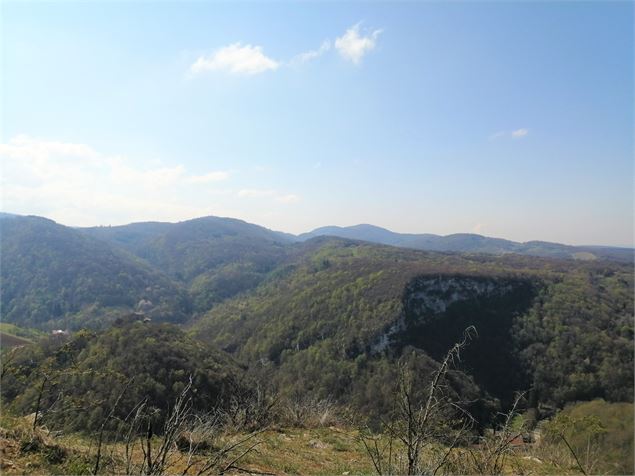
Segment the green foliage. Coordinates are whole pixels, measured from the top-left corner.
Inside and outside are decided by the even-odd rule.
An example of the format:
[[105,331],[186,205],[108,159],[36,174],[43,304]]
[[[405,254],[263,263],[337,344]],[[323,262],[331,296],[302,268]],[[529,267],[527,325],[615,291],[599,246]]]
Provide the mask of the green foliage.
[[[475,325],[479,336],[463,351],[458,369],[473,377],[482,390],[502,400],[503,408],[509,405],[515,391],[533,388],[531,404],[552,403],[559,405],[578,399],[601,397],[616,401],[632,400],[632,278],[627,265],[590,262],[562,261],[516,256],[498,258],[424,253],[334,239],[317,239],[295,247],[295,253],[253,292],[225,301],[201,317],[192,327],[196,335],[254,365],[277,368],[272,380],[288,392],[311,392],[322,398],[332,397],[342,403],[352,403],[366,411],[381,412],[387,404],[391,379],[390,364],[409,344],[438,359],[442,350],[456,340],[467,326]],[[432,297],[450,304],[436,310],[417,303],[416,295],[429,292],[432,285],[445,289]],[[491,399],[484,399],[475,410],[482,421],[492,413]]]
[[286,257],[288,239],[281,234],[236,219],[213,217],[206,217],[174,224],[166,223],[139,223],[116,227],[102,227],[83,229],[84,233],[95,236],[125,248],[189,288],[196,311],[205,311],[225,299],[254,288]]
[[[115,418],[124,419],[142,400],[154,414],[157,422],[161,422],[170,403],[174,402],[191,377],[195,391],[192,398],[193,407],[200,411],[210,411],[224,404],[237,384],[238,367],[226,356],[187,336],[174,325],[134,322],[115,326],[105,332],[97,334],[87,331],[81,331],[69,337],[53,336],[34,345],[22,348],[9,365],[2,380],[2,398],[17,412],[23,414],[34,412],[41,394],[40,410],[48,427],[84,431],[95,431],[100,427],[108,413],[115,407]],[[111,427],[114,420],[108,422]]]
[[46,335],[41,331],[36,329],[20,327],[13,324],[8,323],[4,322],[0,322],[0,331],[4,334],[20,337],[24,338],[28,340],[35,340]]
[[98,327],[135,307],[140,300],[145,299],[153,303],[149,314],[154,318],[175,321],[183,321],[188,312],[188,296],[164,275],[146,265],[136,258],[101,241],[87,236],[78,231],[39,217],[3,217],[0,221],[2,235],[0,246],[3,320],[23,326],[47,329],[61,328]]
[[548,281],[528,313],[516,320],[514,331],[516,351],[532,378],[533,400],[550,402],[560,406],[571,401],[601,398],[612,401],[633,401],[633,275],[619,268],[582,267],[567,273],[558,274]]
[[512,253],[532,256],[558,258],[569,258],[583,260],[607,259],[629,263],[633,263],[633,249],[613,247],[587,246],[571,246],[555,243],[536,241],[520,243],[498,238],[493,238],[475,234],[461,233],[444,236],[429,234],[407,234],[397,233],[371,225],[358,225],[347,227],[326,226],[298,236],[301,241],[320,236],[332,236],[375,243],[429,251],[469,253],[483,253],[501,255]]
[[[319,238],[296,244],[280,234],[236,220],[209,217],[175,224],[153,223],[74,230],[37,217],[0,218],[2,229],[2,320],[49,329],[59,328],[104,327],[138,307],[155,320],[186,322],[194,317],[191,333],[269,375],[273,386],[291,395],[310,393],[321,399],[330,398],[377,415],[388,408],[394,374],[391,364],[407,350],[426,355],[431,367],[467,326],[475,325],[479,336],[462,353],[454,386],[479,401],[475,411],[481,421],[487,420],[499,400],[504,408],[515,391],[530,389],[530,407],[545,403],[561,407],[567,402],[600,397],[612,401],[633,401],[633,278],[631,265],[594,261],[568,261],[513,255],[503,257],[430,253],[333,238]],[[33,402],[44,372],[31,375],[32,384],[21,387],[25,401]],[[159,396],[178,391],[183,376],[153,386]],[[129,344],[142,356],[146,346],[152,350],[157,341],[142,339]],[[109,381],[95,377],[89,381],[78,380],[86,392]],[[104,352],[123,369],[119,348]],[[93,424],[103,418],[103,408],[86,415]],[[95,363],[107,370],[111,366],[106,358]],[[161,380],[170,369],[155,369]],[[40,349],[29,352],[42,353],[42,362],[51,356]]]
[[602,400],[586,402],[570,405],[543,426],[544,437],[548,444],[563,444],[562,438],[564,437],[587,472],[617,474],[632,474],[635,469],[633,460],[634,450],[633,420],[634,416],[634,406],[630,403],[609,403]]

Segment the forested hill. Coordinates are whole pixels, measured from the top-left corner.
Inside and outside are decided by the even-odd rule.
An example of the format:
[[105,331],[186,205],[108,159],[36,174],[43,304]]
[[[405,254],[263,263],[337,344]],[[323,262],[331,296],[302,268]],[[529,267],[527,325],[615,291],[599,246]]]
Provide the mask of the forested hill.
[[128,318],[120,318],[109,329],[98,332],[83,330],[71,336],[55,335],[41,340],[33,345],[16,349],[7,359],[1,391],[4,403],[11,402],[11,408],[22,413],[31,413],[33,404],[33,397],[46,379],[46,388],[40,403],[43,408],[61,408],[67,411],[48,411],[47,422],[65,430],[96,431],[104,421],[107,409],[116,410],[116,417],[122,421],[142,403],[154,419],[165,414],[190,380],[195,389],[189,402],[195,409],[204,411],[228,404],[231,395],[245,380],[243,371],[229,356],[187,336],[180,328],[170,324],[156,324]]
[[366,241],[376,243],[415,249],[444,252],[477,253],[500,255],[513,253],[533,256],[584,260],[605,259],[632,263],[635,257],[633,248],[626,248],[602,246],[573,246],[542,241],[531,241],[522,243],[470,233],[461,233],[444,236],[432,234],[416,234],[398,233],[376,226],[365,224],[346,227],[329,226],[318,228],[310,232],[299,235],[298,239],[302,241],[319,236],[332,236]]
[[117,316],[136,308],[143,301],[143,310],[154,319],[181,322],[189,315],[190,310],[187,293],[164,274],[126,252],[71,228],[63,226],[45,218],[9,216],[0,217],[0,242],[2,298],[2,320],[25,326],[46,329],[61,328],[98,327],[113,320]]
[[199,319],[194,326],[197,335],[249,362],[267,362],[279,368],[273,379],[284,389],[300,392],[308,390],[324,397],[331,396],[364,408],[380,405],[381,393],[392,377],[381,362],[395,358],[408,349],[421,349],[438,360],[469,326],[475,326],[478,335],[463,353],[460,368],[488,393],[508,404],[514,391],[531,389],[534,402],[557,404],[598,397],[619,401],[632,400],[633,278],[629,265],[555,260],[516,256],[502,258],[428,253],[325,237],[304,243],[302,250],[253,292],[224,302]]
[[332,237],[317,237],[304,242],[293,242],[284,235],[239,221],[212,217],[174,224],[150,223],[91,229],[72,229],[38,217],[1,216],[2,321],[43,329],[107,328],[119,317],[138,310],[156,321],[183,323],[201,340],[233,354],[242,363],[270,371],[268,382],[286,392],[330,398],[366,411],[382,412],[389,399],[380,390],[393,388],[395,359],[415,353],[429,372],[470,325],[478,332],[464,352],[454,381],[456,391],[492,410],[507,406],[515,390],[531,390],[532,403],[558,404],[598,397],[618,401],[633,401],[633,265],[601,260],[566,260],[513,254],[499,255],[428,252]]
[[162,271],[189,289],[195,311],[205,311],[222,300],[253,288],[272,270],[277,266],[286,255],[289,238],[283,234],[236,219],[216,217],[206,217],[177,223],[137,223],[123,226],[84,228],[82,232],[116,245],[123,247]]
[[[498,255],[513,254],[564,259],[589,260],[607,260],[634,263],[635,251],[631,248],[604,246],[574,246],[543,241],[529,241],[523,243],[471,233],[460,233],[444,236],[426,233],[422,234],[398,233],[374,225],[364,224],[346,227],[326,226],[299,235],[277,232],[236,219],[217,217],[204,217],[177,223],[149,222],[117,226],[82,228],[86,233],[124,247],[133,253],[157,265],[163,266],[168,265],[171,273],[179,279],[190,279],[194,270],[191,264],[178,264],[170,257],[179,252],[175,243],[194,245],[196,249],[191,252],[191,256],[199,257],[201,251],[212,253],[217,261],[221,252],[227,252],[228,248],[217,245],[247,245],[252,252],[256,249],[267,254],[267,247],[263,250],[263,243],[282,243],[303,242],[316,237],[330,236],[427,251],[462,253],[477,253]],[[235,258],[235,253],[229,253],[229,261]]]

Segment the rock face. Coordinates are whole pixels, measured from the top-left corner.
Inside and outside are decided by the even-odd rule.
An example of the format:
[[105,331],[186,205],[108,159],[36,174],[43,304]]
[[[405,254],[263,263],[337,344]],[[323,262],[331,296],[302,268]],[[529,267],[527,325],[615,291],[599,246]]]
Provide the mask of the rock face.
[[411,310],[413,314],[421,316],[443,313],[454,303],[477,298],[483,296],[502,295],[510,291],[513,286],[509,283],[498,282],[494,279],[488,278],[462,277],[423,277],[414,279],[406,288],[404,304],[406,308]]
[[395,335],[405,330],[405,320],[403,312],[398,320],[386,331],[377,338],[375,343],[372,345],[370,350],[371,354],[375,354],[383,352],[389,348],[393,343],[393,339]]
[[152,301],[145,299],[141,299],[138,303],[136,307],[137,307],[137,311],[142,312],[147,312],[151,310],[154,306],[152,302]]
[[513,285],[508,282],[501,282],[493,278],[471,277],[426,276],[413,279],[406,287],[404,294],[403,311],[399,319],[395,322],[382,334],[378,338],[371,348],[371,353],[379,353],[385,351],[393,344],[397,344],[395,337],[405,332],[414,325],[419,324],[423,321],[434,318],[446,312],[450,307],[456,303],[474,300],[483,297],[501,296],[512,291]]
[[384,333],[378,336],[370,351],[376,354],[391,349],[396,351],[408,345],[422,349],[432,357],[439,361],[451,346],[462,339],[465,329],[471,326],[476,327],[477,335],[463,351],[460,365],[471,373],[482,387],[495,396],[504,400],[511,398],[512,391],[524,387],[526,383],[513,356],[513,340],[511,332],[514,321],[528,311],[535,296],[535,283],[529,280],[510,277],[442,276],[420,276],[409,282],[404,291],[402,313]]

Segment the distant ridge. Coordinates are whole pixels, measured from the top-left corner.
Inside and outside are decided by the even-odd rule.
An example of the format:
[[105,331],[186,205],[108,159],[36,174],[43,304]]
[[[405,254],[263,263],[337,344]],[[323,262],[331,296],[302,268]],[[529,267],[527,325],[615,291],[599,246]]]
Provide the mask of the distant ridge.
[[[265,242],[267,248],[283,246],[295,242],[302,242],[316,237],[329,236],[426,251],[503,255],[511,253],[522,255],[566,259],[587,260],[603,259],[629,263],[635,262],[635,248],[595,245],[576,246],[536,240],[525,242],[518,242],[471,233],[457,233],[444,236],[435,234],[398,233],[372,224],[360,224],[352,226],[325,226],[297,235],[273,230],[235,218],[208,216],[179,222],[137,222],[125,225],[88,227],[77,227],[92,236],[118,245],[156,265],[165,265],[158,256],[163,252],[153,248],[161,242],[160,248],[175,240],[196,241],[196,247],[200,247],[203,241],[222,239],[224,246],[235,240],[246,241],[259,247]],[[0,218],[21,217],[13,213],[0,212]]]
[[584,260],[607,259],[631,263],[634,259],[634,249],[605,246],[575,246],[539,241],[532,241],[521,243],[499,238],[486,237],[478,234],[460,233],[443,236],[432,234],[414,234],[398,233],[376,226],[368,224],[360,224],[348,227],[328,226],[318,228],[310,232],[298,235],[298,240],[303,241],[320,236],[332,236],[420,250],[443,252],[480,253],[499,255],[511,253],[533,256]]

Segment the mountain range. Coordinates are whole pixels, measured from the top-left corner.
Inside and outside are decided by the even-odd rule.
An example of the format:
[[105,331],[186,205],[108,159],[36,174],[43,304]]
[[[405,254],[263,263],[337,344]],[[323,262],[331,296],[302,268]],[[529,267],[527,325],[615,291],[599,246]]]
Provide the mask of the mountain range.
[[[531,388],[534,401],[556,404],[601,397],[613,401],[632,401],[633,265],[625,259],[632,250],[613,249],[607,254],[581,251],[579,247],[539,243],[522,244],[472,235],[402,235],[372,226],[319,229],[307,235],[291,236],[235,219],[208,217],[177,223],[141,223],[112,227],[70,228],[41,217],[0,215],[1,310],[3,322],[46,330],[87,328],[104,332],[122,319],[146,317],[155,325],[164,322],[180,325],[191,336],[265,375],[269,383],[293,395],[307,392],[380,415],[389,398],[376,392],[394,380],[392,361],[415,352],[429,371],[472,325],[479,335],[464,353],[455,380],[455,391],[481,406],[470,410],[487,420],[491,411],[508,406],[515,391]],[[434,251],[414,249],[419,246],[435,247]]]
[[[592,245],[577,246],[537,240],[521,242],[469,233],[457,233],[443,236],[429,233],[398,233],[372,224],[362,224],[351,226],[324,226],[298,235],[272,230],[240,220],[231,218],[210,216],[175,223],[167,222],[138,222],[125,225],[76,228],[90,235],[116,244],[135,254],[149,259],[157,264],[162,260],[157,250],[147,249],[148,245],[160,237],[168,247],[184,234],[195,234],[199,247],[203,241],[220,237],[235,237],[239,235],[252,245],[259,240],[283,244],[306,241],[319,236],[330,236],[426,251],[468,253],[478,253],[500,255],[512,253],[533,256],[585,260],[603,259],[627,262],[632,262],[635,258],[635,249],[627,247]],[[0,212],[0,218],[17,217],[18,215]],[[173,264],[170,268],[173,272],[178,273]],[[218,249],[219,253],[227,251]]]
[[513,253],[534,256],[588,260],[599,259],[609,259],[629,262],[633,260],[633,249],[629,248],[602,246],[576,246],[540,241],[532,241],[521,243],[499,238],[488,237],[477,234],[461,233],[444,236],[432,234],[411,234],[397,233],[377,226],[366,224],[345,227],[329,226],[318,228],[310,232],[298,235],[297,239],[301,241],[318,236],[334,236],[408,248],[430,251],[470,253],[482,253],[499,255]]

